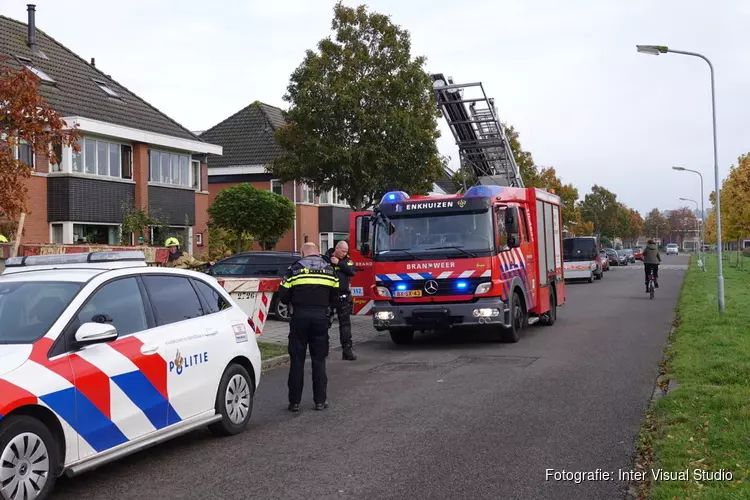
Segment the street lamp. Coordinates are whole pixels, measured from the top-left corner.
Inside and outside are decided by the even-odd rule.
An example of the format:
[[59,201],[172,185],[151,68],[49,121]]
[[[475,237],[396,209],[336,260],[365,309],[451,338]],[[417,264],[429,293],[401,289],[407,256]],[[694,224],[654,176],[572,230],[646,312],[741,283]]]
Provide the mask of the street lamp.
[[[679,200],[684,201],[688,201],[696,204],[696,210],[698,210],[699,206],[697,201],[692,199],[680,197]],[[700,266],[703,267],[704,259],[701,258],[701,250],[700,246],[702,246],[702,243],[698,244],[700,245],[698,251],[698,257],[700,262]],[[683,243],[683,250],[684,248],[684,241]],[[695,222],[698,222],[697,218]]]
[[[700,172],[682,167],[673,166],[672,169],[678,171],[682,171],[691,172],[696,174],[700,177],[701,189],[701,250],[703,245],[705,244],[705,220],[704,199],[704,195],[703,178]],[[703,271],[706,272],[705,262],[705,258],[703,261]]]
[[668,53],[672,53],[700,58],[708,64],[710,70],[712,110],[713,140],[714,170],[715,184],[716,212],[716,223],[718,259],[718,303],[720,315],[725,312],[725,300],[724,287],[721,221],[720,188],[720,181],[718,165],[718,156],[716,122],[715,87],[713,65],[707,57],[697,53],[670,49],[666,46],[652,45],[636,45],[638,52],[647,54],[656,55]]

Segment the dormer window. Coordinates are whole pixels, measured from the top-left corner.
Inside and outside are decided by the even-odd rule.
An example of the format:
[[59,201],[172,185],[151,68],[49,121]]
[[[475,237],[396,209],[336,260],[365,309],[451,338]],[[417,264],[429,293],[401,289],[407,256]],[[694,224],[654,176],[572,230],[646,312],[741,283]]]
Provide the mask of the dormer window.
[[49,83],[55,83],[53,79],[43,71],[39,68],[35,67],[30,59],[21,57],[17,57],[18,61],[27,69],[33,73],[43,81]]
[[110,87],[105,82],[97,80],[93,81],[109,96],[115,98],[120,99],[120,96]]

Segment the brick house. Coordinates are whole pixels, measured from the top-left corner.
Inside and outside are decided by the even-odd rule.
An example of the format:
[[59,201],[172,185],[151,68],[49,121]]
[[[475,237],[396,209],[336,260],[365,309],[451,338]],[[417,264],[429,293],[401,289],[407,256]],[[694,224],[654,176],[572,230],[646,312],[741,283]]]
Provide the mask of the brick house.
[[191,252],[200,252],[207,248],[207,154],[222,155],[221,147],[206,142],[140,98],[96,67],[93,59],[89,63],[35,27],[35,8],[28,6],[28,25],[0,15],[0,56],[6,56],[8,64],[17,68],[24,66],[40,77],[40,95],[72,126],[77,125],[82,134],[79,154],[68,148],[58,151],[60,165],[49,165],[46,157],[34,154],[30,147],[18,147],[17,157],[35,168],[28,182],[29,199],[23,239],[27,243],[51,243],[72,244],[82,240],[91,244],[119,244],[124,211],[128,207],[147,210],[166,224],[164,228],[150,231],[154,244],[160,244],[169,236],[177,236]]
[[[349,238],[349,205],[333,190],[316,195],[313,188],[303,183],[294,181],[283,183],[265,170],[266,166],[283,153],[273,134],[285,124],[283,112],[280,108],[256,101],[213,127],[201,133],[200,137],[206,141],[223,146],[222,156],[208,155],[208,187],[210,204],[221,190],[242,183],[250,183],[256,188],[270,190],[286,197],[296,205],[296,218],[293,230],[284,235],[274,249],[287,252],[298,250],[302,244],[308,241],[314,242],[324,252],[339,240]],[[452,189],[452,182],[447,172],[445,178],[434,185],[432,194],[444,194]]]

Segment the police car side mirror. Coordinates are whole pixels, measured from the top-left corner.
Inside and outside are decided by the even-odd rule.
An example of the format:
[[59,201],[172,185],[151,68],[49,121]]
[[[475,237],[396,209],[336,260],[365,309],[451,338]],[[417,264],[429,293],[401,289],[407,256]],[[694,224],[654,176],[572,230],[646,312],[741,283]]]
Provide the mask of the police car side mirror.
[[76,342],[81,346],[102,343],[106,343],[114,340],[118,338],[118,333],[116,329],[113,325],[106,323],[88,322],[81,325],[76,332],[75,337]]

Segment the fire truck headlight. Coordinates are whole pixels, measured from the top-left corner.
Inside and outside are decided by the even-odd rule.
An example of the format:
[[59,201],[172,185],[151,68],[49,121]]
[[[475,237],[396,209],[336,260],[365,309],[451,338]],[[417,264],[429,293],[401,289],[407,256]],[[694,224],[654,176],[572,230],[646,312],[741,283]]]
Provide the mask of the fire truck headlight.
[[475,290],[475,295],[479,295],[488,293],[491,290],[492,284],[491,282],[485,282],[480,284],[479,284]]
[[394,319],[395,316],[394,316],[393,312],[389,311],[379,311],[375,313],[375,318],[378,320],[386,321]]
[[474,309],[473,312],[474,317],[483,317],[483,318],[499,316],[500,312],[498,309],[492,308],[482,308],[478,309]]
[[391,294],[388,288],[386,287],[380,286],[376,286],[376,291],[379,296],[387,298],[391,298]]

